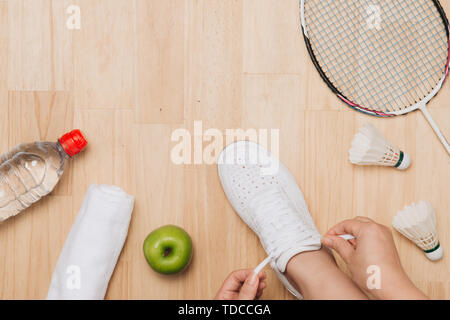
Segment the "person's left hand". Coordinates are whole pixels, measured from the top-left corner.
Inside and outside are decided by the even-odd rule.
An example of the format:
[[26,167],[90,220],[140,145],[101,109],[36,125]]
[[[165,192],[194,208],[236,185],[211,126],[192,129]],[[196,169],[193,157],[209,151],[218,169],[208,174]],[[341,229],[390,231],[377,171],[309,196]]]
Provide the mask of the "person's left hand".
[[266,273],[262,272],[257,275],[254,273],[252,269],[247,269],[245,270],[241,270],[235,271],[228,276],[215,298],[215,300],[254,300],[260,298],[263,292],[267,285],[265,281],[267,277]]

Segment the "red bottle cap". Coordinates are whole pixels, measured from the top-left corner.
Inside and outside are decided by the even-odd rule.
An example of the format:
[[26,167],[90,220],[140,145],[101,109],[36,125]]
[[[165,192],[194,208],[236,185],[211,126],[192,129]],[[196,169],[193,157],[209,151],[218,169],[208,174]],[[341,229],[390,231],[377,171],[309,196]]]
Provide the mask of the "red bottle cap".
[[73,156],[79,153],[86,147],[87,143],[87,141],[82,134],[80,130],[77,129],[63,135],[59,140],[60,143],[69,156]]

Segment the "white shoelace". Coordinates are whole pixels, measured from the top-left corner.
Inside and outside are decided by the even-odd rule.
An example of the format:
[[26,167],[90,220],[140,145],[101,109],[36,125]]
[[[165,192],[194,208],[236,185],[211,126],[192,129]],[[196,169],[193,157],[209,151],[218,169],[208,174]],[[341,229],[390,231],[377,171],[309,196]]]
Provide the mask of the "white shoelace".
[[[297,210],[289,199],[286,193],[280,188],[269,188],[261,193],[252,200],[250,206],[254,211],[258,222],[255,226],[257,233],[262,235],[266,249],[270,256],[276,259],[288,248],[294,246],[300,242],[304,242],[306,245],[317,242],[317,238],[313,239],[317,231],[314,226],[311,226],[309,222],[304,219],[303,223],[298,223],[299,216],[296,212]],[[285,236],[281,237],[278,235],[281,231]],[[273,212],[277,212],[275,220]]]
[[[297,221],[297,216],[294,208],[286,194],[282,192],[282,189],[276,188],[271,188],[261,193],[253,199],[250,206],[258,217],[259,224],[254,227],[258,229],[258,233],[264,234],[267,238],[272,240],[265,241],[266,250],[271,254],[254,269],[254,273],[258,274],[273,260],[275,261],[286,249],[286,247],[294,245],[299,241],[307,241],[313,238],[312,234],[317,231],[305,221],[305,223],[299,225]],[[346,240],[356,239],[351,235],[341,235],[340,237]],[[274,216],[270,213],[277,211],[278,220],[271,218]],[[286,233],[286,237],[280,237],[275,233],[280,232]]]
[[[273,256],[269,256],[259,264],[253,271],[255,274],[259,274],[274,258]],[[348,240],[357,239],[353,236],[348,234],[338,236],[348,241]]]

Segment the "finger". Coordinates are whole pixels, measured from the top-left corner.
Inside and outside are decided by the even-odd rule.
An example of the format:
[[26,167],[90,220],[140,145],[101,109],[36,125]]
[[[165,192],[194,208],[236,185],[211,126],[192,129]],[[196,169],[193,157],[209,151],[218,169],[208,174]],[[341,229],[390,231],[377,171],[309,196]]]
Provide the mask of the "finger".
[[241,283],[243,283],[248,277],[250,275],[253,273],[253,269],[243,269],[235,271],[232,274],[233,277]]
[[333,227],[327,232],[325,236],[331,235],[332,236],[337,236],[345,234],[350,234],[358,238],[361,233],[362,228],[366,226],[366,222],[362,222],[354,219],[350,220],[346,220],[338,224]]
[[[248,277],[249,275],[253,273],[253,269],[241,269],[243,270],[238,270],[232,273],[231,275],[238,281],[239,281],[241,285]],[[261,272],[258,274],[260,282],[261,281],[267,279],[267,273],[265,272]]]
[[330,235],[323,237],[322,241],[324,245],[336,251],[344,260],[348,265],[349,262],[351,257],[354,252],[354,247],[348,241],[341,238],[337,236],[333,236]]
[[256,298],[259,299],[262,295],[264,290],[267,286],[268,285],[264,282],[260,282],[257,292]]
[[358,216],[353,219],[361,222],[368,223],[374,222],[373,220],[367,217],[359,216]]
[[260,279],[258,288],[260,288],[264,287],[264,289],[267,285],[266,281],[265,280],[261,280]]
[[247,278],[242,286],[242,287],[239,293],[238,299],[241,300],[254,300],[256,296],[259,284],[259,275],[252,273]]
[[258,289],[257,293],[255,298],[258,299],[260,299],[263,294],[263,292],[265,291],[261,290]]
[[243,270],[238,270],[233,272],[227,277],[222,286],[222,290],[233,291],[237,291],[241,287],[243,282],[246,280],[249,275],[253,273],[254,272],[250,269],[247,269]]
[[263,273],[262,271],[259,275],[259,280],[262,281],[263,281],[267,279],[267,273],[263,271]]

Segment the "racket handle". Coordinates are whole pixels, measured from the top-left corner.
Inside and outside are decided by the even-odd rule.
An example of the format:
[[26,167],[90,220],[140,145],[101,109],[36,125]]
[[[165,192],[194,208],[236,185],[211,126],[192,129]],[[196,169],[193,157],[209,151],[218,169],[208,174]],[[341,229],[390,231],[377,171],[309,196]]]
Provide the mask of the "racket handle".
[[429,112],[428,108],[424,105],[425,106],[420,107],[420,109],[423,113],[425,117],[428,121],[432,127],[438,137],[446,149],[449,155],[450,153],[450,146],[447,140],[441,131],[436,123],[433,119],[430,112]]

